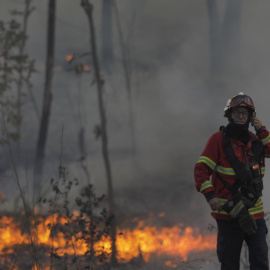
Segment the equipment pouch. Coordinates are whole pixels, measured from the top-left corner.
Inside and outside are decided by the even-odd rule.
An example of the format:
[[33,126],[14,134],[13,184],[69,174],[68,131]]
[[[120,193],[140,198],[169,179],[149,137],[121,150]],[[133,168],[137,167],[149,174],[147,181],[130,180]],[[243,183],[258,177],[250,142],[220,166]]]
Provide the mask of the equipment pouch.
[[242,198],[246,207],[249,208],[253,207],[256,203],[258,199],[262,196],[263,184],[262,177],[260,176],[256,178],[253,178],[250,184],[248,185],[243,185],[241,189],[241,193],[243,196]]
[[262,195],[263,185],[261,170],[259,163],[254,160],[252,160],[249,165],[250,165],[251,176],[252,176],[250,181],[242,186],[241,188],[241,192],[243,196],[245,199],[243,199],[245,204],[248,208],[253,207],[254,205],[257,201]]
[[223,210],[227,212],[239,226],[244,233],[250,235],[256,233],[257,227],[255,220],[253,218],[245,206],[244,203],[241,198],[241,194],[236,194],[226,202],[223,206]]
[[239,226],[244,233],[248,235],[251,235],[255,234],[257,230],[257,226],[255,221],[251,215],[249,213],[247,209],[243,208],[239,214],[237,221],[238,221]]
[[250,162],[249,166],[250,164],[250,168],[252,173],[252,177],[255,178],[261,176],[261,171],[260,164],[256,161],[254,159]]
[[256,195],[259,197],[261,197],[262,196],[263,184],[262,176],[259,176],[259,177],[252,179],[252,186],[254,190]]
[[250,187],[253,191],[255,196],[259,198],[260,197],[262,196],[263,184],[262,176],[261,171],[260,164],[253,159],[250,163],[250,167],[252,172],[252,179],[250,185]]
[[223,206],[223,210],[227,212],[232,218],[237,219],[238,216],[242,209],[246,207],[241,199],[241,195],[240,194],[236,194],[228,200]]

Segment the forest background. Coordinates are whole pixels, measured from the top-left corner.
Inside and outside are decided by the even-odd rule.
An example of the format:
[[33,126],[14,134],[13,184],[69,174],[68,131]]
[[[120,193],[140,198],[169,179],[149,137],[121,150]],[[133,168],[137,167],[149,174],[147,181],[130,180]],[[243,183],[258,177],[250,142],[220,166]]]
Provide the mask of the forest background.
[[[148,0],[117,0],[118,14],[112,8],[112,20],[106,22],[101,0],[93,0],[98,50],[104,84],[104,96],[107,118],[109,146],[113,185],[117,215],[124,219],[136,216],[165,213],[163,221],[167,226],[182,222],[192,226],[200,224],[203,230],[213,221],[204,198],[194,190],[193,169],[209,136],[227,122],[222,113],[228,98],[242,91],[254,98],[258,118],[270,129],[269,106],[270,40],[268,26],[270,5],[269,1],[261,0],[258,4],[251,0],[242,1]],[[42,176],[37,179],[34,172],[35,156],[40,125],[44,89],[45,85],[48,1],[32,1],[34,9],[28,18],[27,37],[25,51],[29,57],[35,61],[36,72],[31,75],[31,87],[24,87],[25,95],[22,100],[19,139],[10,143],[17,171],[23,186],[32,197],[34,181],[38,181],[42,187],[41,194],[48,195],[50,179],[57,175],[60,155],[70,178],[78,178],[84,185],[90,180],[95,187],[97,194],[107,193],[106,173],[101,152],[101,139],[97,137],[100,123],[97,94],[90,52],[89,22],[79,1],[67,0],[57,0],[56,5],[54,63],[52,87],[52,100]],[[21,195],[14,181],[14,172],[8,146],[4,144],[0,150],[1,191],[6,200],[0,207],[4,210],[17,209]],[[14,0],[0,0],[1,21],[9,21],[14,17],[9,12],[14,9],[24,11],[24,1]],[[270,187],[268,161],[266,162],[264,194],[268,193]],[[269,196],[264,196],[265,211],[270,211]],[[84,67],[78,73],[77,66]],[[110,44],[110,48],[104,48],[105,44]],[[105,64],[111,56],[110,64]],[[23,17],[17,16],[19,22]]]

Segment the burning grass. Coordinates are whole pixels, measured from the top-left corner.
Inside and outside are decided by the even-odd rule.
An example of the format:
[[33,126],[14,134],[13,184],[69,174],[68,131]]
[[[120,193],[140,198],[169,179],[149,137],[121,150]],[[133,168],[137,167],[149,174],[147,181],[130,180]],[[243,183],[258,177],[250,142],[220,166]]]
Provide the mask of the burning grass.
[[[89,231],[91,220],[86,216],[82,216],[76,211],[69,217],[62,214],[54,214],[46,217],[38,214],[31,218],[31,234],[29,235],[26,230],[23,221],[24,215],[18,217],[6,216],[2,216],[0,220],[0,243],[1,265],[5,269],[101,269],[109,262],[111,250],[110,238],[108,234],[104,232],[104,228],[95,227],[95,233]],[[147,226],[143,220],[137,220],[137,226],[133,228],[126,228],[118,229],[117,236],[117,258],[119,263],[123,265],[128,263],[142,266],[143,264],[151,262],[153,255],[164,259],[162,264],[168,268],[177,268],[177,262],[173,262],[171,258],[179,258],[187,262],[189,254],[214,249],[215,245],[216,236],[212,234],[203,236],[197,228],[185,227],[181,224],[170,227]],[[95,239],[93,247],[95,256],[90,259],[91,249],[90,245],[91,241],[90,237],[92,234]]]
[[[38,211],[36,207],[32,209],[26,204],[26,200],[22,197],[24,211],[15,214],[5,213],[0,216],[0,269],[15,270],[19,269],[42,270],[76,270],[89,269],[93,270],[118,269],[146,269],[146,265],[156,265],[155,269],[185,269],[190,266],[190,255],[215,249],[216,243],[216,237],[215,233],[202,234],[199,229],[179,224],[169,227],[153,224],[153,214],[149,214],[149,219],[136,218],[132,220],[119,222],[116,231],[117,268],[112,268],[111,261],[112,254],[111,227],[114,217],[109,214],[104,206],[104,195],[97,197],[92,185],[82,187],[79,196],[72,201],[72,205],[76,204],[76,210],[71,211],[69,193],[73,186],[79,185],[78,180],[68,181],[65,175],[61,174],[58,180],[51,179],[50,183],[52,188],[48,198],[40,198]],[[166,218],[166,213],[158,213],[157,218]],[[159,261],[158,266],[155,261]]]

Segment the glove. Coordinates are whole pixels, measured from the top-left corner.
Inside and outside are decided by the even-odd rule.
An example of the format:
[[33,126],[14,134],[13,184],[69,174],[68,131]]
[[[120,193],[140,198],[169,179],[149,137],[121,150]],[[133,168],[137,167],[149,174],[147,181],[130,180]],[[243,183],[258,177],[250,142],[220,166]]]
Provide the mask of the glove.
[[252,216],[250,215],[243,202],[240,194],[236,194],[226,202],[223,206],[223,210],[227,212],[234,220],[236,220],[239,226],[245,234],[251,235],[256,233],[257,227],[256,223]]

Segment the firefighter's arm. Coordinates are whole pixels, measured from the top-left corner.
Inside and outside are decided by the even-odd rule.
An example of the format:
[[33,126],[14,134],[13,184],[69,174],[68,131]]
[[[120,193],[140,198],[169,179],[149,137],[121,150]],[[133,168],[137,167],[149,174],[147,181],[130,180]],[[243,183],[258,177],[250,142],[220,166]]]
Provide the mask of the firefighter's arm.
[[196,189],[204,195],[210,207],[213,211],[221,211],[221,206],[220,202],[215,196],[214,188],[210,180],[202,180],[205,179],[209,179],[211,174],[212,174],[212,170],[204,163],[202,162],[198,162],[195,166],[194,174],[195,178],[195,185]]
[[270,136],[269,132],[266,128],[266,127],[262,125],[262,123],[260,119],[256,117],[253,118],[251,123],[254,127],[256,131],[256,134],[263,144],[264,146],[264,153],[266,157],[270,157]]
[[215,196],[214,188],[212,184],[210,179],[213,172],[215,168],[218,157],[218,137],[215,133],[208,141],[204,150],[198,161],[195,166],[194,170],[195,186],[198,192],[200,192],[204,195],[212,210],[221,210],[221,206],[219,200]]

